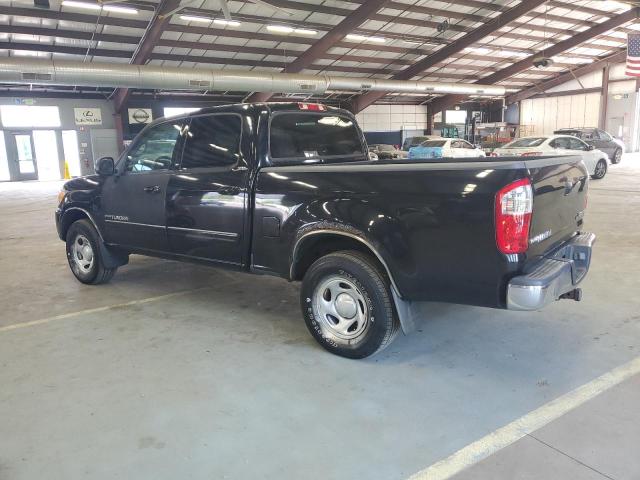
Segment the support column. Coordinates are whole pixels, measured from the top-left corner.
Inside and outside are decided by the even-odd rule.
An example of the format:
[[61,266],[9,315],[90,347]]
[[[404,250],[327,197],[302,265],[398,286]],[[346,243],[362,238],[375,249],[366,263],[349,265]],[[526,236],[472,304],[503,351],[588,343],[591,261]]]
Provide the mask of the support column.
[[124,150],[124,142],[123,127],[122,114],[117,112],[114,116],[114,121],[116,132],[117,141],[118,153],[122,153]]
[[427,124],[426,133],[427,135],[431,135],[433,134],[434,124],[434,113],[428,103],[427,108]]
[[605,130],[606,128],[606,124],[608,105],[609,78],[609,64],[606,64],[602,71],[602,86],[601,93],[600,112],[598,126],[600,129]]

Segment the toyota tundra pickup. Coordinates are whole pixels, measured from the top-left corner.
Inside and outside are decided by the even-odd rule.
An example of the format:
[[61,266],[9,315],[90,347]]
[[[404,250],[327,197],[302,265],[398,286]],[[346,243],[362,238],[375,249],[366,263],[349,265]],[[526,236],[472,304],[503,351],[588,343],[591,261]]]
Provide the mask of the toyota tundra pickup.
[[282,277],[291,281],[301,281],[300,300],[304,320],[312,336],[327,350],[346,357],[363,358],[382,350],[400,330],[411,332],[417,319],[416,301],[437,301],[513,310],[537,310],[561,298],[580,300],[579,284],[588,272],[595,235],[583,231],[589,177],[578,156],[370,161],[364,136],[351,113],[317,104],[277,103],[273,104],[245,104],[208,108],[187,115],[159,119],[144,129],[118,159],[102,158],[96,162],[96,174],[69,180],[61,191],[55,216],[59,237],[65,242],[69,267],[80,283],[97,284],[108,282],[133,253]]

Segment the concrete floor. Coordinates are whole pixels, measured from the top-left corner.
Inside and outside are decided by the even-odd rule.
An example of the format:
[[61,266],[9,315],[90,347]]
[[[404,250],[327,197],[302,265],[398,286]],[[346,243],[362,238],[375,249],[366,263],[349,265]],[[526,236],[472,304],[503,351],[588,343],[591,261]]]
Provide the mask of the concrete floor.
[[[106,286],[90,287],[77,283],[67,268],[63,244],[56,237],[53,216],[58,183],[0,184],[0,479],[64,478],[209,479],[403,479],[547,402],[640,355],[640,297],[638,293],[640,252],[640,156],[628,156],[601,181],[591,183],[587,226],[599,236],[590,276],[584,284],[584,302],[558,302],[542,312],[516,313],[454,305],[424,304],[424,321],[417,333],[399,338],[384,353],[365,361],[349,361],[326,353],[309,337],[298,310],[297,286],[278,279],[225,272],[186,264],[136,257]],[[558,450],[607,440],[609,447],[628,442],[624,434],[603,436],[603,431],[622,422],[640,432],[637,404],[623,401],[629,388],[637,399],[638,381],[634,379],[606,393],[615,397],[599,407],[600,421],[584,431],[562,426],[568,415],[549,425],[545,442],[551,445],[557,436]],[[519,458],[523,444],[519,442],[477,465],[477,478],[518,478],[499,454]],[[638,462],[612,468],[604,462],[593,468],[613,478],[640,478]],[[524,456],[553,469],[551,447]]]

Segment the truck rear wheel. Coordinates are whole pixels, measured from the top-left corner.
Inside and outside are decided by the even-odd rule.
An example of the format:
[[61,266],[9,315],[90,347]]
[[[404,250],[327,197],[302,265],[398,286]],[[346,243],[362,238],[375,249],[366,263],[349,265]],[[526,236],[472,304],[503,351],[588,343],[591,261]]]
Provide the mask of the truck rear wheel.
[[118,268],[105,268],[100,249],[100,244],[101,240],[94,226],[87,220],[83,219],[75,222],[70,226],[66,236],[66,250],[68,262],[71,270],[75,277],[81,282],[87,284],[99,284],[106,283],[111,280],[117,269]]
[[345,357],[357,359],[364,358],[379,352],[392,342],[399,330],[399,322],[394,312],[388,278],[373,258],[368,255],[355,251],[343,251],[327,255],[314,262],[304,276],[301,291],[301,306],[307,327],[315,339],[326,349],[332,353]]

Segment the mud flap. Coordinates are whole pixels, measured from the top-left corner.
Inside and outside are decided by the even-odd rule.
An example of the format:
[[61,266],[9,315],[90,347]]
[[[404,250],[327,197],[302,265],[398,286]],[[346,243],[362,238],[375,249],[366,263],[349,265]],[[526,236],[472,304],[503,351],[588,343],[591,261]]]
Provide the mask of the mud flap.
[[110,248],[105,245],[102,241],[99,241],[100,254],[105,268],[115,268],[120,266],[125,265],[129,262],[129,254],[120,250],[114,248]]
[[394,288],[391,288],[392,294],[402,330],[405,335],[410,333],[416,330],[416,325],[418,318],[418,314],[419,314],[416,303],[407,300],[403,300],[397,293]]

